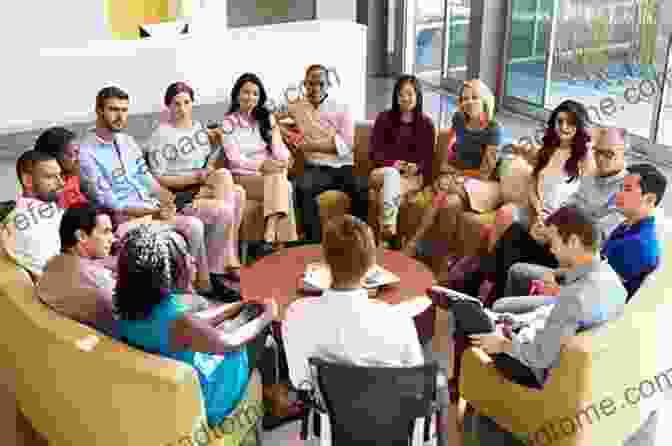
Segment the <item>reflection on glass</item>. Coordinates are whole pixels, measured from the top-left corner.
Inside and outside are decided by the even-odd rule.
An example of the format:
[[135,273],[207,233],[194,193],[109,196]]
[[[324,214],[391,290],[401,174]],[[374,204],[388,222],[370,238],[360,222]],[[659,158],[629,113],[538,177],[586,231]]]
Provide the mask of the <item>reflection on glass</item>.
[[415,16],[416,20],[415,26],[416,46],[415,74],[423,80],[428,82],[433,85],[440,85],[443,42],[443,28],[445,19],[444,12],[444,0],[415,0],[415,4],[416,12]]
[[[443,77],[447,77],[464,80],[466,72],[466,56],[468,48],[468,33],[470,14],[470,0],[416,0],[416,21],[415,25],[416,41],[416,50],[415,73],[422,79],[433,85],[440,85],[442,77],[442,53],[446,53]],[[444,23],[446,19],[444,12],[444,2],[448,13],[447,39],[444,43]]]
[[546,68],[546,53],[549,42],[554,4],[554,0],[512,0],[512,11],[509,48],[509,58],[506,71],[506,95],[523,99],[539,107],[544,107],[544,87]]
[[[659,38],[665,37],[667,40],[667,50],[665,70],[657,76],[657,83],[663,94],[662,106],[658,120],[658,134],[657,143],[672,147],[672,30],[668,29],[664,30],[663,28],[670,25],[663,23],[659,32]],[[668,14],[672,13],[672,5],[669,3],[664,7],[660,9],[667,9],[660,14]]]
[[468,41],[470,17],[471,12],[470,7],[470,0],[448,1],[448,18],[447,41],[445,46],[446,56],[445,54],[446,67],[444,77],[462,80],[466,80],[467,64]]
[[588,108],[591,120],[597,124],[624,127],[633,133],[645,138],[649,137],[655,102],[658,88],[655,81],[656,73],[664,69],[666,39],[656,39],[662,1],[656,0],[623,1],[609,0],[599,2],[572,0],[561,2],[556,34],[556,48],[553,60],[550,94],[546,101],[546,108],[552,108],[565,99],[570,98],[583,102]]
[[387,5],[387,11],[388,15],[387,24],[387,50],[388,60],[394,57],[395,49],[395,40],[398,38],[396,30],[396,12],[397,4],[396,0],[388,0]]
[[[585,103],[593,123],[627,128],[630,132],[649,139],[655,112],[655,106],[663,82],[671,78],[666,76],[666,53],[668,37],[672,31],[672,22],[661,19],[672,16],[672,1],[658,0],[512,0],[511,30],[506,75],[506,95],[524,100],[532,104],[550,110],[567,98]],[[672,129],[665,133],[665,122],[672,122],[672,94],[667,92],[661,112],[658,140],[670,145]],[[559,15],[555,19],[554,42],[550,41],[554,10]],[[548,60],[551,65],[547,79],[546,52],[553,51]]]

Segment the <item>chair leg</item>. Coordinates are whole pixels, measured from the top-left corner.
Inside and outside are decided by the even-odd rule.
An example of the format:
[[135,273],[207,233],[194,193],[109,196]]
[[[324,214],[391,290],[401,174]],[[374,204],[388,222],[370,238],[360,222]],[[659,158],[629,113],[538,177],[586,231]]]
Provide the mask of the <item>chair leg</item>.
[[412,439],[411,446],[424,446],[424,430],[425,418],[416,418],[414,422],[414,426]]
[[320,412],[320,446],[331,446],[332,442],[332,438],[330,421],[328,415]]

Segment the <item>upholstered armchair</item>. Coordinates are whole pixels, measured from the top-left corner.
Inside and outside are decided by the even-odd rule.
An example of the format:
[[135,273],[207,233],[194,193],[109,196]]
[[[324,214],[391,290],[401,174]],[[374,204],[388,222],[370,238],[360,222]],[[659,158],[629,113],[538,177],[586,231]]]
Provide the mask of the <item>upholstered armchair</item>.
[[[532,389],[509,382],[495,368],[490,357],[479,348],[469,348],[463,353],[459,384],[462,396],[477,412],[490,418],[501,427],[528,440],[529,445],[548,445],[559,446],[620,444],[640,427],[652,411],[659,407],[663,395],[672,385],[672,360],[667,343],[672,312],[672,301],[665,296],[672,290],[672,263],[664,256],[661,265],[651,274],[626,306],[625,314],[620,318],[596,329],[573,336],[561,352],[559,366],[551,369],[549,379],[542,390]],[[665,256],[672,252],[672,238],[664,232],[672,227],[660,217],[658,221],[664,242]]]
[[16,415],[25,429],[31,429],[32,437],[40,439],[42,444],[57,445],[158,445],[190,443],[221,445],[257,445],[258,421],[263,412],[261,385],[259,373],[253,372],[244,398],[228,419],[232,420],[216,430],[206,430],[204,404],[197,374],[193,368],[183,363],[138,350],[56,313],[35,297],[32,281],[27,274],[2,253],[0,257],[0,324],[4,331],[0,344],[0,361],[11,375],[9,395],[15,398]]

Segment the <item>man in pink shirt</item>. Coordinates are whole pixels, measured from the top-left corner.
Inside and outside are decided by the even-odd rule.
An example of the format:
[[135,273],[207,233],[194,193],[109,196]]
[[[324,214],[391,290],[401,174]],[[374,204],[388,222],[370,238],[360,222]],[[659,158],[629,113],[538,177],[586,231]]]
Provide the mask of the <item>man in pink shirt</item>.
[[[110,336],[116,336],[116,319],[114,315],[113,297],[116,285],[116,276],[111,267],[116,267],[116,257],[110,257],[111,249],[115,237],[110,216],[101,209],[93,206],[76,207],[65,210],[58,230],[61,243],[61,254],[53,257],[49,260],[37,286],[38,297],[47,305],[61,314],[97,329]],[[210,304],[200,296],[186,293],[181,295],[183,301],[192,306],[192,311],[205,310]]]
[[62,253],[50,259],[38,284],[37,292],[40,299],[57,312],[111,335],[114,333],[113,295],[116,282],[111,271],[104,266],[103,259],[109,256],[114,237],[110,216],[91,207],[67,209],[62,219],[59,230],[61,242]]
[[351,213],[364,221],[368,220],[368,178],[359,176],[355,174],[353,149],[354,141],[354,124],[349,110],[327,99],[328,71],[323,65],[312,65],[307,69],[304,82],[305,90],[305,101],[298,101],[298,105],[308,103],[313,107],[308,114],[293,104],[289,104],[288,113],[294,120],[304,136],[294,145],[296,150],[303,152],[305,159],[305,167],[303,175],[294,179],[297,206],[301,211],[306,240],[321,241],[321,230],[318,204],[316,198],[323,192],[330,190],[339,190],[349,195],[352,203]]

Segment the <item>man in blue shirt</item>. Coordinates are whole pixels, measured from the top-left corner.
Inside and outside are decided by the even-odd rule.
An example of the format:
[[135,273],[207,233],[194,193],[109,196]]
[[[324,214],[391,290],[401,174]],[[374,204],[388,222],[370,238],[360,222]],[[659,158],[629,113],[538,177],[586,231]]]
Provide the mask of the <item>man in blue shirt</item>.
[[[615,196],[615,205],[626,219],[614,229],[602,246],[601,255],[606,258],[611,267],[618,273],[628,293],[628,301],[638,289],[645,277],[657,267],[662,251],[655,219],[655,210],[662,199],[667,185],[667,179],[655,166],[648,164],[638,164],[627,168],[627,172],[620,190]],[[548,285],[549,290],[558,286],[558,278],[563,276],[564,271],[560,268],[555,270],[539,266],[530,269],[528,264],[515,264],[509,272],[508,296],[526,296],[530,287],[530,280],[541,279]],[[498,308],[512,312],[529,311],[544,303],[543,299],[536,299],[528,297],[506,299],[506,310],[503,309],[504,299],[499,302]]]
[[124,222],[135,218],[150,217],[152,222],[171,225],[188,240],[190,252],[197,262],[197,273],[196,288],[202,294],[208,294],[212,291],[205,242],[205,228],[203,222],[195,217],[177,214],[173,194],[161,185],[148,169],[141,149],[132,136],[124,132],[127,126],[129,97],[127,93],[117,87],[104,87],[98,94],[96,100],[97,125],[88,131],[80,141],[80,166],[83,191],[89,200],[100,207],[113,211],[117,222]]
[[622,211],[627,220],[614,230],[602,248],[602,255],[608,259],[609,263],[620,276],[628,292],[629,300],[647,275],[657,267],[662,251],[661,244],[657,233],[654,213],[662,198],[666,188],[667,180],[663,174],[655,167],[649,164],[638,164],[628,168],[628,174],[625,178],[622,190],[616,195],[616,204]]

